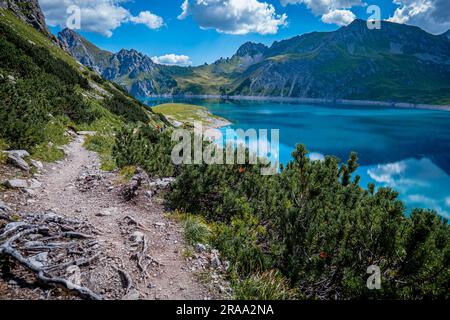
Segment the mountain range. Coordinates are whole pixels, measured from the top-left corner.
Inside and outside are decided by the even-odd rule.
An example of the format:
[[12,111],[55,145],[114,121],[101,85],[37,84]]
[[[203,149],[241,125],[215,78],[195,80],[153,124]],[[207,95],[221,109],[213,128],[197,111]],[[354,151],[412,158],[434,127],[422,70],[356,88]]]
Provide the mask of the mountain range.
[[154,63],[151,58],[134,50],[121,50],[117,54],[102,50],[72,30],[66,29],[59,33],[58,38],[78,61],[94,70],[105,78],[121,85],[133,95],[140,97],[155,95],[232,95],[311,98],[369,100],[437,104],[450,104],[450,31],[441,35],[432,35],[417,27],[383,21],[380,29],[369,30],[366,21],[356,20],[349,25],[332,32],[314,32],[275,42],[269,47],[263,44],[249,42],[242,45],[233,57],[220,59],[213,63],[194,67],[165,66]]

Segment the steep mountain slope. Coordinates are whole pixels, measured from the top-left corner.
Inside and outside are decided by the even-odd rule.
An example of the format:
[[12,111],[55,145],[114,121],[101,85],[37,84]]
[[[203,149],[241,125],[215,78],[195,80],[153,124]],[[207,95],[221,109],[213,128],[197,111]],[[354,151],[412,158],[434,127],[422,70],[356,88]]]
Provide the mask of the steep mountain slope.
[[81,36],[77,33],[67,28],[60,33],[59,39],[70,52],[75,59],[84,65],[92,69],[101,74],[103,70],[107,68],[109,64],[110,59],[113,54],[107,51],[102,50],[98,48],[90,42]]
[[256,66],[250,68],[241,76],[238,86],[231,89],[231,94],[326,98],[337,98],[436,103],[450,103],[450,48],[449,43],[418,28],[385,22],[380,30],[369,30],[363,20],[357,20],[350,25],[330,33],[313,33],[274,43],[265,54],[265,60]]
[[153,112],[130,96],[119,87],[103,79],[79,63],[52,41],[52,39],[30,25],[26,24],[16,12],[1,8],[0,13],[0,100],[2,104],[0,111],[0,144],[18,149],[22,148],[45,160],[53,159],[54,155],[60,154],[56,146],[67,143],[66,127],[81,130],[111,131],[132,122],[142,122],[161,127],[165,125],[165,119]]
[[114,81],[127,89],[132,95],[140,97],[169,92],[176,86],[176,82],[165,74],[166,66],[157,65],[147,56],[134,50],[122,50],[115,54],[100,49],[74,31],[69,29],[65,29],[57,35],[59,39],[68,49],[72,56],[84,65],[94,70],[108,80]]
[[[355,20],[352,24],[333,32],[313,32],[275,43],[270,48],[262,44],[245,43],[232,58],[221,59],[212,64],[186,68],[162,66],[152,63],[151,59],[134,51],[122,51],[111,58],[112,70],[102,74],[108,79],[122,84],[133,94],[139,95],[164,94],[208,94],[347,99],[394,101],[417,103],[450,104],[450,42],[443,36],[434,36],[416,27],[386,22],[382,22],[381,30],[369,30],[364,20]],[[98,47],[90,52],[99,52]],[[60,34],[60,38],[64,40],[64,34]],[[75,57],[78,52],[72,52]]]
[[28,23],[38,30],[45,34],[50,35],[50,31],[48,29],[46,24],[44,15],[37,0],[0,0],[0,8],[4,8],[10,10],[23,21]]

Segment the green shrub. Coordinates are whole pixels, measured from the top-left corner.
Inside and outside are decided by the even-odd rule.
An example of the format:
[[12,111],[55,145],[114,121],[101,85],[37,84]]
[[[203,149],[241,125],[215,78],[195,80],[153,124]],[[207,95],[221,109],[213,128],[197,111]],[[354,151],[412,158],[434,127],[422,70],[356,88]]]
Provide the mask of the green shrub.
[[[448,288],[450,252],[450,227],[447,220],[441,218],[434,212],[418,209],[408,216],[404,205],[398,198],[398,193],[388,188],[376,189],[371,184],[366,191],[359,184],[359,177],[352,176],[358,166],[356,154],[352,154],[347,164],[341,164],[337,158],[327,157],[324,162],[310,161],[304,146],[298,146],[293,155],[293,160],[278,175],[267,177],[261,176],[256,166],[183,166],[169,197],[170,203],[173,207],[207,217],[209,221],[217,223],[212,242],[231,263],[231,272],[236,273],[237,278],[246,278],[252,273],[275,269],[283,274],[302,297],[309,299],[338,299],[373,298],[398,299],[449,298]],[[382,290],[370,290],[366,287],[367,267],[376,264],[382,271]]]
[[95,74],[91,74],[91,78],[96,82],[101,85],[105,83],[106,81],[105,79],[98,75],[99,74],[93,73]]
[[171,160],[171,152],[173,145],[171,138],[170,131],[166,131],[160,134],[159,131],[147,125],[141,125],[139,126],[130,126],[126,127],[117,134],[116,143],[113,148],[112,154],[118,166],[121,167],[132,165],[138,166],[144,169],[150,174],[154,176],[165,177],[174,176],[176,169]]
[[227,259],[231,263],[229,271],[237,275],[246,277],[255,272],[263,272],[271,267],[271,259],[269,255],[266,255],[262,246],[262,241],[266,235],[266,230],[260,223],[257,217],[251,214],[248,210],[240,215],[232,218],[230,223],[218,223],[215,227],[213,240],[212,242],[213,246],[220,250],[222,256]]

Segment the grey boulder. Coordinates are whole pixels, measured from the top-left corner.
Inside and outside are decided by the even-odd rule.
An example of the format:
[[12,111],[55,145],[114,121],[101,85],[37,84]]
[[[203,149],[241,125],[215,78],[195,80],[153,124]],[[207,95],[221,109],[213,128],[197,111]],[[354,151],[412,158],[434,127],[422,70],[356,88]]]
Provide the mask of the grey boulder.
[[8,162],[13,165],[24,171],[28,171],[30,170],[30,166],[29,165],[20,155],[16,153],[8,152]]

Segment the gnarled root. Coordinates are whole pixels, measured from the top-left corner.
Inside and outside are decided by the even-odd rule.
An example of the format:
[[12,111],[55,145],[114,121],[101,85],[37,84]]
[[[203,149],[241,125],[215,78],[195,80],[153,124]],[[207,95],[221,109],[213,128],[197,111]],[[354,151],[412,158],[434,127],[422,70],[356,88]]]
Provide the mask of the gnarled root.
[[[62,217],[52,214],[30,214],[22,217],[21,222],[10,222],[0,229],[0,255],[10,258],[34,274],[40,283],[64,288],[84,299],[101,300],[101,296],[87,288],[64,278],[67,268],[74,266],[81,267],[89,264],[100,256],[100,251],[97,243],[91,235],[91,227],[87,224],[75,221],[66,220]],[[67,232],[67,225],[74,231]]]

